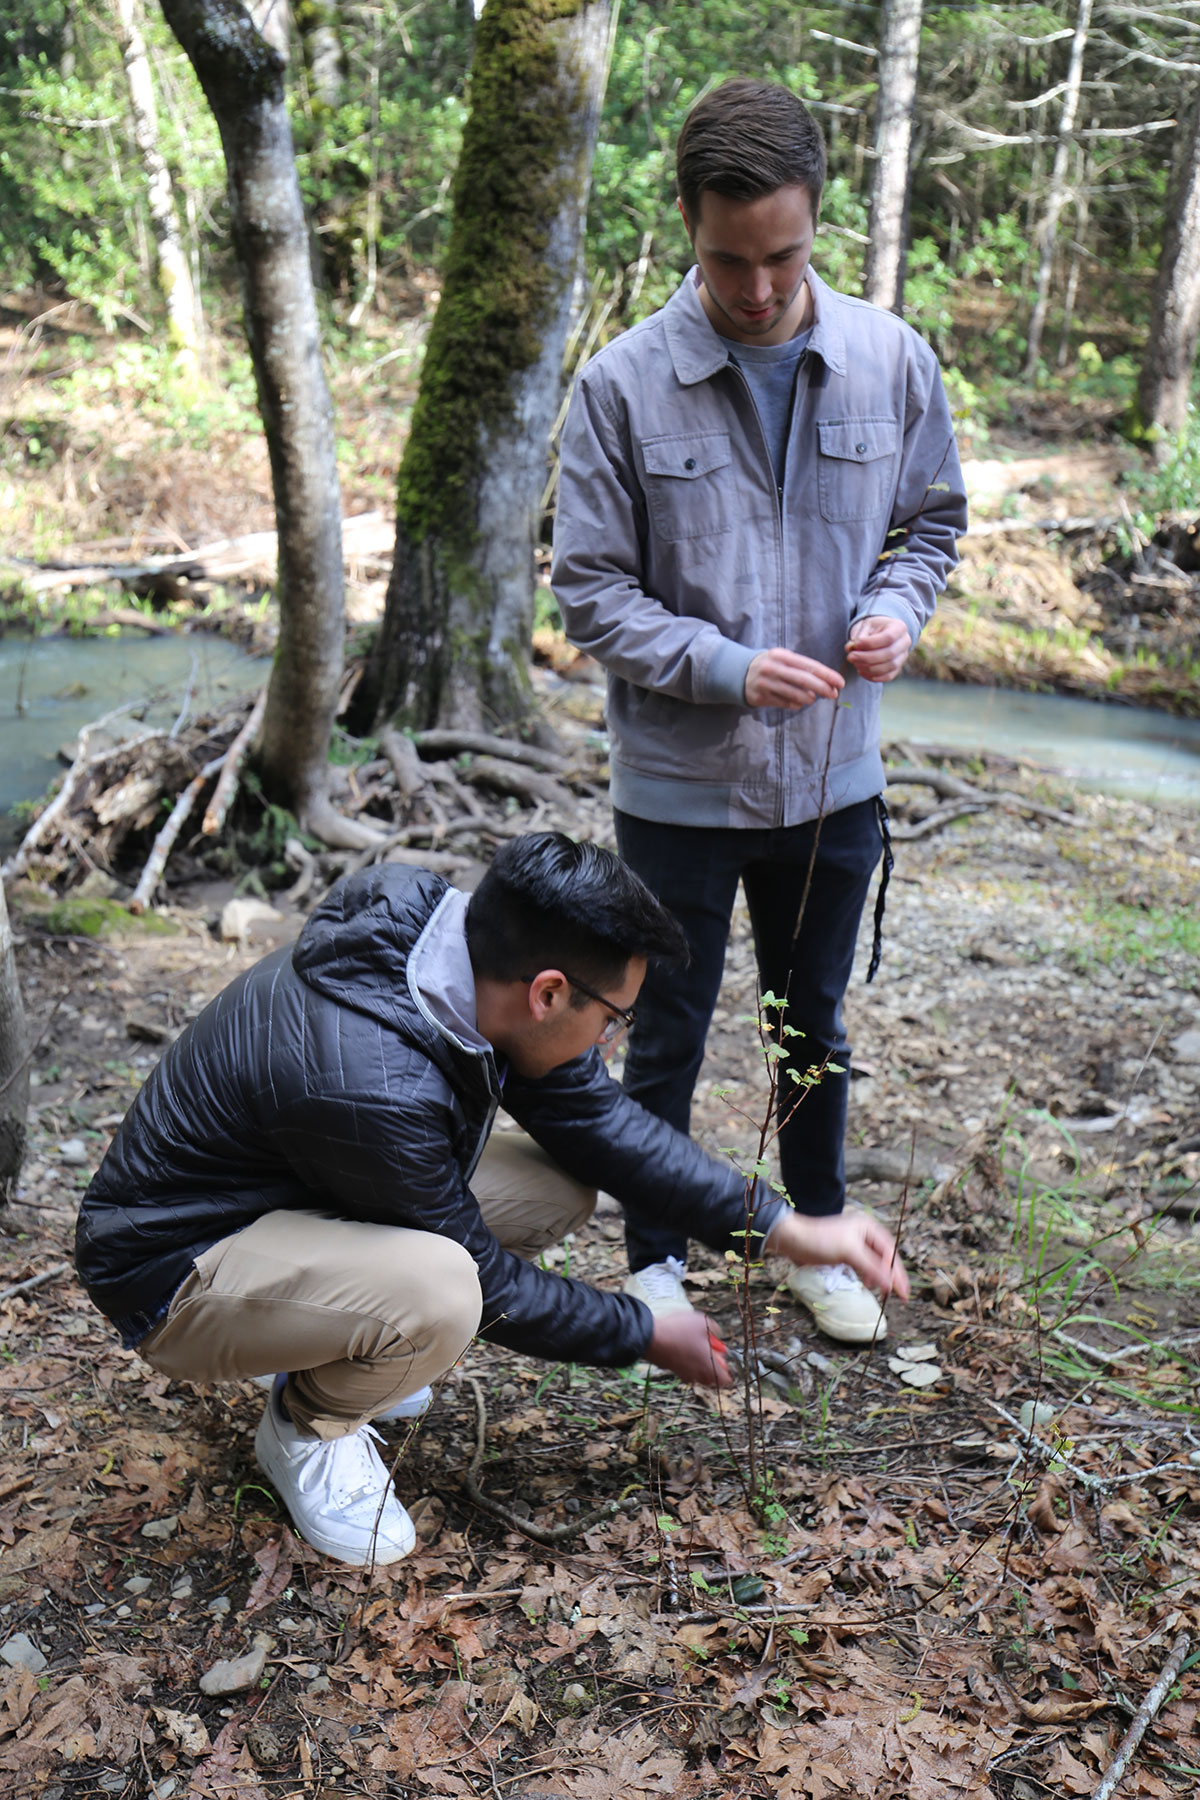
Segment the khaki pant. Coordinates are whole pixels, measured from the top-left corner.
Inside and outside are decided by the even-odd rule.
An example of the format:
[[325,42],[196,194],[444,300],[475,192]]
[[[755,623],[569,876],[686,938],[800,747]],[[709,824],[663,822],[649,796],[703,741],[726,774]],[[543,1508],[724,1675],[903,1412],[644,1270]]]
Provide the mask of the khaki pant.
[[[429,1232],[347,1220],[311,1212],[275,1212],[266,1215],[203,1252],[174,1297],[166,1318],[138,1346],[150,1366],[175,1378],[214,1382],[288,1370],[285,1402],[295,1424],[333,1440],[443,1375],[458,1359],[478,1328],[482,1302],[475,1264],[463,1246]],[[590,1218],[597,1196],[568,1177],[527,1136],[492,1134],[471,1183],[487,1224],[504,1247],[529,1261]]]

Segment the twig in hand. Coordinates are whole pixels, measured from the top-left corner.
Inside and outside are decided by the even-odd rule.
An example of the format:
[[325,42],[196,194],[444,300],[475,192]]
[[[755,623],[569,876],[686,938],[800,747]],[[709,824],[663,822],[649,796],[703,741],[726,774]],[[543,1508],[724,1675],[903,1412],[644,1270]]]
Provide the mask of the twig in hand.
[[477,1378],[467,1375],[466,1380],[473,1393],[476,1407],[476,1444],[464,1481],[467,1494],[476,1505],[514,1531],[541,1545],[551,1547],[567,1542],[581,1531],[621,1510],[620,1501],[611,1501],[553,1527],[539,1527],[519,1518],[509,1509],[484,1494],[479,1483],[486,1441],[487,1414],[482,1385]]
[[1187,1656],[1190,1643],[1189,1634],[1183,1633],[1176,1639],[1167,1662],[1157,1680],[1139,1709],[1093,1796],[1093,1800],[1109,1800],[1123,1776],[1146,1730],[1160,1709]]

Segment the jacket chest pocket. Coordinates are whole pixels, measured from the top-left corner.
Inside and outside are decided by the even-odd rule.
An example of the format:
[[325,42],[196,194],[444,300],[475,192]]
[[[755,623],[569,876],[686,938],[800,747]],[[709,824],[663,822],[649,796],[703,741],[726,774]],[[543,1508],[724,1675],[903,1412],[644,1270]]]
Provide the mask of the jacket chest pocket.
[[713,433],[666,436],[640,440],[648,509],[656,533],[667,542],[724,533],[731,529],[729,472],[731,461],[729,433]]
[[818,422],[818,499],[821,516],[832,523],[875,519],[889,505],[893,489],[900,427],[892,417]]

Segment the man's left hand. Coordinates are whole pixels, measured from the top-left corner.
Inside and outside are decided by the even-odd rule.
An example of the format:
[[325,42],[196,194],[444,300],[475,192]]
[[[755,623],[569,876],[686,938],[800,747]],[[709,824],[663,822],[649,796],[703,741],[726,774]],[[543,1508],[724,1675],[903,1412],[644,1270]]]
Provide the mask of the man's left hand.
[[912,640],[906,626],[897,619],[882,615],[866,617],[856,621],[850,629],[846,652],[847,659],[859,675],[868,680],[881,683],[893,680],[900,674],[912,647]]

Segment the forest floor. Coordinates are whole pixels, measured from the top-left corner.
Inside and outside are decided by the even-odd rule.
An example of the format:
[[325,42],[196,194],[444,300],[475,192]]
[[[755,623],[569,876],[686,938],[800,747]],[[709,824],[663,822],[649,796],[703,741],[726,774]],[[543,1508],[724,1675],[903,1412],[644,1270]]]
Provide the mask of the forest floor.
[[[29,1155],[15,1202],[0,1218],[0,1791],[47,1800],[426,1800],[466,1794],[504,1800],[766,1800],[1023,1800],[1091,1792],[1181,1633],[1200,1646],[1200,1171],[1200,872],[1193,815],[1074,792],[1034,768],[993,759],[958,771],[1006,800],[898,847],[879,976],[868,989],[858,968],[847,1009],[856,1050],[849,1145],[854,1194],[899,1229],[915,1289],[881,1345],[854,1352],[823,1339],[762,1270],[750,1281],[757,1331],[752,1402],[475,1347],[410,1436],[390,1438],[399,1492],[420,1524],[414,1556],[368,1577],[335,1567],[298,1541],[252,1457],[260,1390],[166,1383],[117,1346],[75,1283],[69,1260],[77,1200],[137,1087],[171,1038],[250,960],[303,925],[294,909],[222,942],[218,920],[234,885],[205,876],[176,886],[157,924],[84,937],[31,883],[11,890],[21,976],[36,1041]],[[994,439],[970,460],[979,536],[946,603],[928,672],[1118,694],[1194,712],[1197,681],[1181,648],[1195,628],[1196,585],[1151,556],[1139,584],[1076,519],[1106,520],[1129,451],[1079,415],[1050,437],[1044,419]],[[100,361],[67,374],[0,316],[9,405],[0,459],[0,530],[31,564],[168,551],[272,525],[266,458],[232,387],[186,442],[150,361],[131,352],[106,386]],[[694,1115],[703,1142],[752,1154],[765,1098],[747,920],[739,913]],[[388,355],[337,372],[348,513],[388,508],[413,359]],[[1191,1795],[1200,1779],[1200,1691],[1189,1667],[1137,1751],[1120,1795]],[[565,1251],[571,1274],[618,1287],[625,1273],[617,1208],[607,1199]],[[697,1249],[691,1292],[745,1357],[738,1290],[725,1264]],[[597,689],[542,669],[537,680],[568,734],[595,728]],[[353,616],[367,620],[382,602],[385,561],[350,570]],[[774,1497],[764,1520],[747,1507],[750,1446]],[[565,822],[603,837],[609,816],[601,793]]]
[[[297,913],[257,924],[255,941],[222,943],[216,926],[229,884],[181,886],[164,916],[172,932],[69,936],[32,887],[12,894],[26,1004],[38,1035],[30,1156],[0,1239],[4,1475],[0,1476],[0,1657],[0,1788],[21,1796],[297,1800],[475,1795],[530,1800],[655,1796],[909,1799],[1090,1794],[1181,1632],[1200,1644],[1200,1248],[1189,1216],[1200,1168],[1200,1007],[1194,818],[1067,791],[1034,770],[996,763],[974,777],[1012,800],[899,848],[879,978],[850,992],[856,1059],[849,1140],[856,1194],[900,1230],[915,1296],[890,1310],[888,1342],[857,1352],[823,1339],[762,1270],[751,1278],[761,1395],[714,1397],[625,1374],[546,1365],[477,1345],[411,1436],[390,1439],[399,1491],[420,1524],[414,1556],[369,1576],[337,1568],[298,1541],[252,1457],[260,1390],[168,1383],[118,1347],[75,1283],[69,1261],[76,1202],[133,1092],[168,1040],[248,961],[301,927]],[[747,924],[739,914],[696,1110],[696,1132],[711,1148],[751,1150],[765,1099]],[[1121,1794],[1194,1794],[1200,1771],[1200,1690],[1187,1673],[1145,1737]],[[618,1212],[608,1200],[565,1250],[571,1273],[612,1288],[624,1275]],[[698,1249],[689,1270],[693,1295],[744,1355],[737,1286],[720,1260]],[[765,1522],[746,1506],[749,1434],[774,1498]],[[557,698],[585,716],[595,698],[546,676]],[[600,797],[581,823],[603,831]]]

